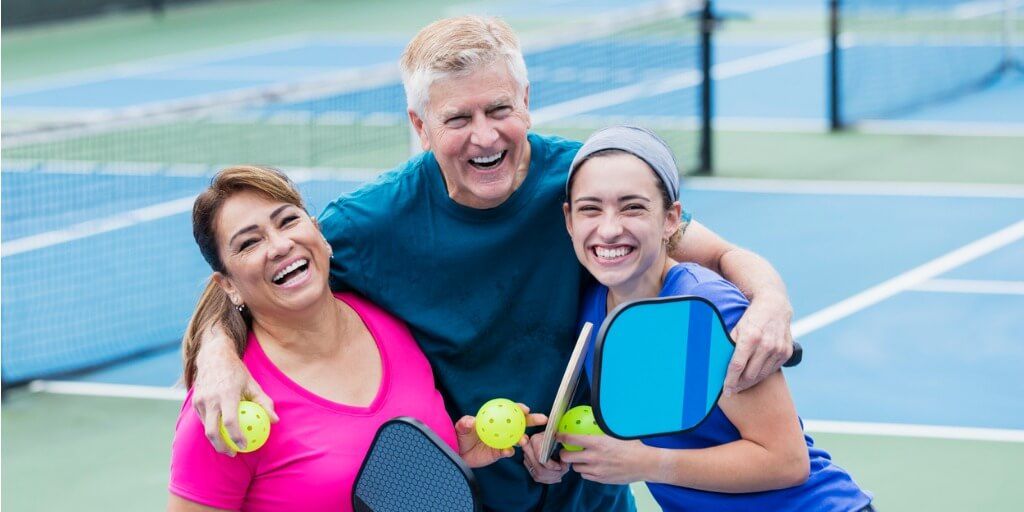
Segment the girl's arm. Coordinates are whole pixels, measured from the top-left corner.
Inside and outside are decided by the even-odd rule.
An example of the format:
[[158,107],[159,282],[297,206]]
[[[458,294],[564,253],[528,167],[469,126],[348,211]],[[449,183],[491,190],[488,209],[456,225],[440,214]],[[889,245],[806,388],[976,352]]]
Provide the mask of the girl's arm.
[[742,393],[722,398],[719,404],[724,413],[740,432],[742,439],[722,445],[704,449],[688,450],[658,449],[654,456],[648,481],[665,483],[712,491],[733,493],[765,491],[801,485],[807,478],[809,471],[808,451],[793,402],[782,373],[776,372],[754,387]]
[[740,432],[742,439],[722,445],[703,449],[666,449],[647,446],[638,441],[624,441],[605,436],[560,436],[559,440],[584,447],[580,452],[561,451],[561,461],[573,464],[573,469],[580,473],[583,478],[603,483],[620,484],[642,480],[716,492],[739,493],[763,491],[795,486],[805,482],[809,472],[808,452],[793,403],[781,372],[776,372],[754,387],[742,393],[722,398],[718,404]]

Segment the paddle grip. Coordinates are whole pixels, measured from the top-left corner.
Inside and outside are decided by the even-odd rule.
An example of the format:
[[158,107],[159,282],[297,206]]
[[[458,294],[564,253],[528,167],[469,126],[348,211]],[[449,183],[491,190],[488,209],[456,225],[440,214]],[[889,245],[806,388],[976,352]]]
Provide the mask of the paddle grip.
[[791,356],[783,365],[783,367],[794,367],[800,364],[802,360],[803,352],[802,347],[799,342],[793,341],[793,352]]

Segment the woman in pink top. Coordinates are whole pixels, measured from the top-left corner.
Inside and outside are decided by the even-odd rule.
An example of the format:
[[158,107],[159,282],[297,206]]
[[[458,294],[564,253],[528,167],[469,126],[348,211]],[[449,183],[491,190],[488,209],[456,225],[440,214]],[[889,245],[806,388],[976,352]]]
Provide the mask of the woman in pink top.
[[[217,318],[230,332],[248,370],[270,398],[280,419],[273,427],[269,441],[259,450],[230,457],[217,453],[207,438],[220,434],[206,431],[191,404],[191,391],[181,409],[172,449],[169,511],[205,510],[351,510],[351,491],[356,474],[379,425],[397,416],[411,416],[423,421],[475,468],[511,455],[514,449],[494,450],[478,442],[472,416],[463,417],[453,426],[434,383],[431,368],[404,323],[351,292],[332,295],[327,282],[331,249],[304,208],[301,196],[287,177],[272,169],[243,166],[223,170],[197,199],[193,209],[193,231],[202,254],[214,271],[193,318]],[[208,327],[191,322],[184,339],[185,381],[190,389],[194,377],[199,333]],[[543,424],[545,416],[530,414],[528,424]]]

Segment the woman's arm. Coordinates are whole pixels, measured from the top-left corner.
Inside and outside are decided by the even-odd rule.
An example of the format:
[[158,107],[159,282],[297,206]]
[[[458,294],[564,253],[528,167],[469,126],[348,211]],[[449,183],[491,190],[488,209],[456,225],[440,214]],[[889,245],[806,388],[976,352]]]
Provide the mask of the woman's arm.
[[728,368],[725,383],[725,394],[730,395],[751,387],[779,369],[791,357],[793,350],[790,324],[793,313],[784,282],[769,262],[755,253],[731,244],[696,221],[691,221],[673,252],[668,256],[677,261],[687,261],[697,263],[718,273],[737,286],[750,301],[750,306],[731,333],[738,346]]
[[667,449],[648,446],[638,441],[624,441],[605,436],[560,435],[559,441],[584,447],[580,452],[561,451],[561,462],[568,463],[585,479],[610,484],[623,484],[638,481],[656,482],[710,491],[734,493],[763,491],[795,486],[805,482],[809,472],[808,452],[793,404],[781,372],[777,372],[746,392],[720,399],[720,406],[742,435],[741,440],[705,449]]
[[174,494],[170,494],[167,508],[168,512],[222,512],[226,509],[219,509],[210,507],[193,502],[180,497]]

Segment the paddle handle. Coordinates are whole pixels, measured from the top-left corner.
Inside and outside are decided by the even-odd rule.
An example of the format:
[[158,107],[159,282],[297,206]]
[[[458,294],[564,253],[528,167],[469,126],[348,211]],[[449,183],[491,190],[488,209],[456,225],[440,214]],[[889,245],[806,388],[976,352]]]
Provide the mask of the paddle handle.
[[791,356],[783,365],[783,367],[794,367],[800,364],[802,360],[803,352],[802,347],[799,342],[793,341],[793,352]]

